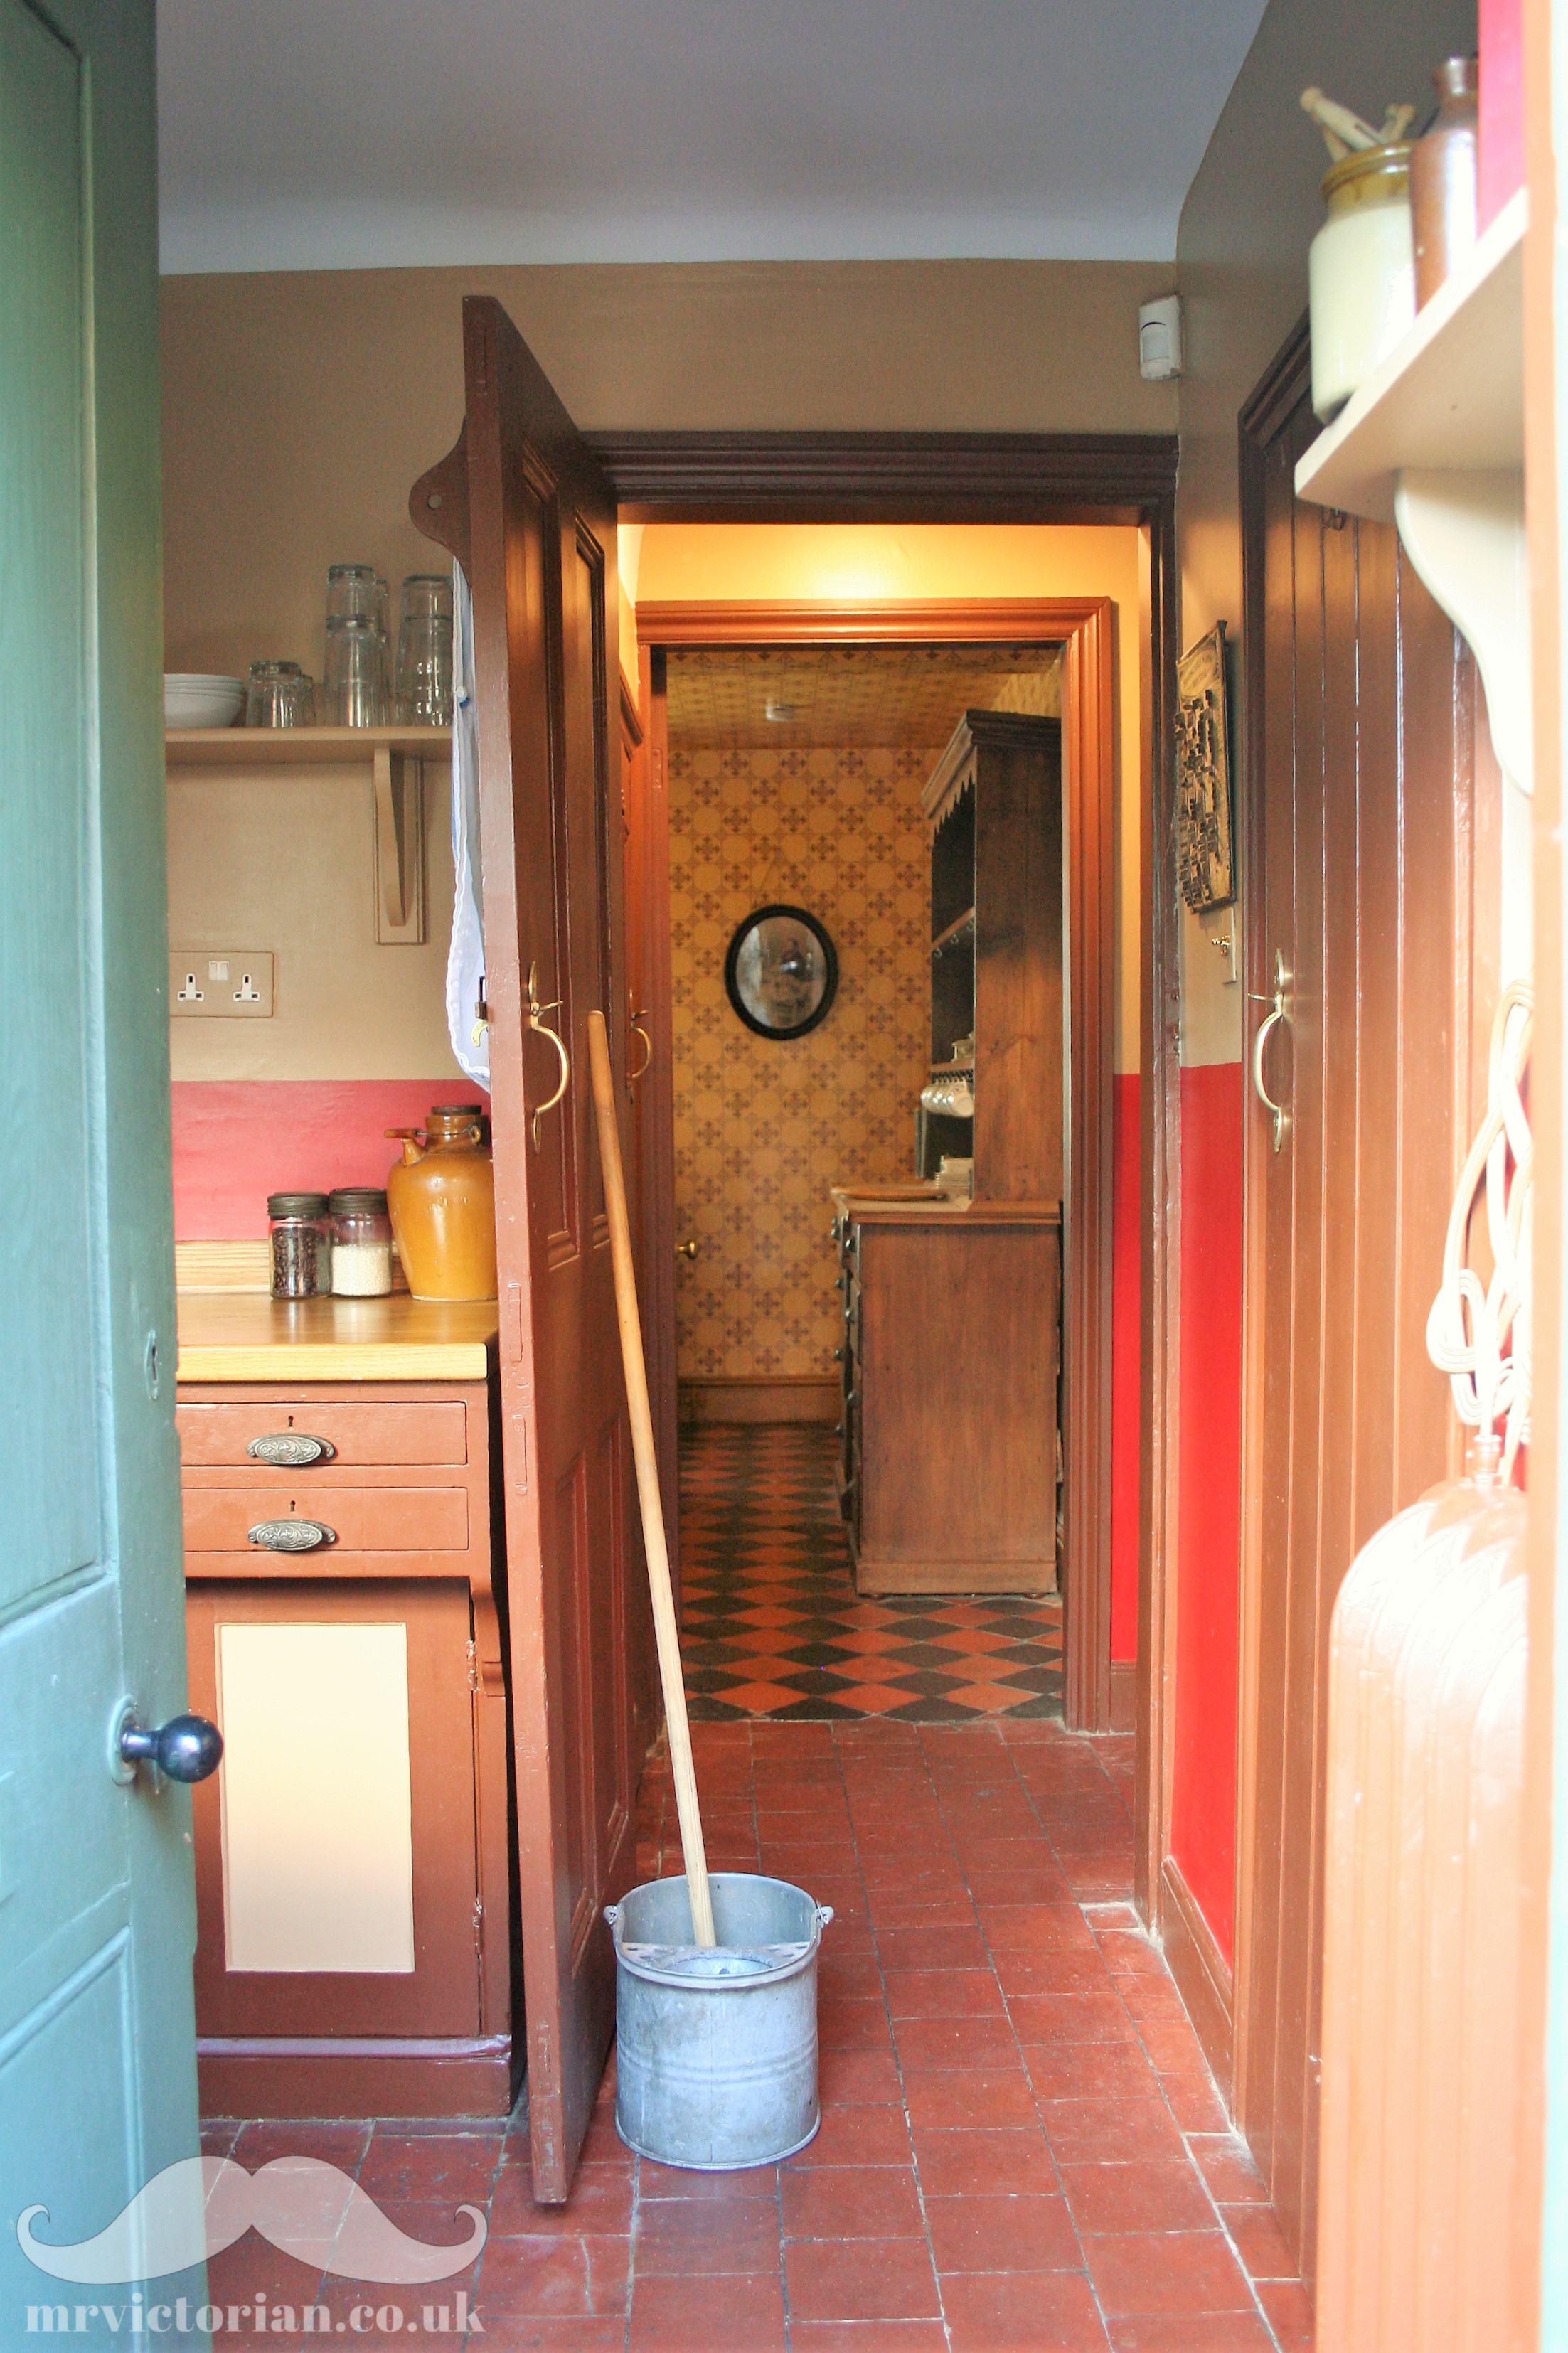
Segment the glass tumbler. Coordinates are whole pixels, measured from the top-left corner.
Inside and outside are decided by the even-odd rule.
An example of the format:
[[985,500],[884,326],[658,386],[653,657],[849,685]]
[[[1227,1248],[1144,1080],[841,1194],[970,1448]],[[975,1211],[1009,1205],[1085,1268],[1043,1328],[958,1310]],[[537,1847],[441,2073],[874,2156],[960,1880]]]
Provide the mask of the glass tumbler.
[[327,620],[357,615],[376,619],[378,613],[377,592],[379,587],[384,596],[384,584],[379,582],[374,566],[363,564],[336,564],[328,568]]
[[373,613],[335,615],[328,619],[324,686],[328,723],[351,727],[374,727],[385,723],[385,699],[382,638]]
[[250,665],[244,723],[250,727],[308,726],[313,723],[313,681],[292,661],[258,661]]
[[453,642],[452,583],[447,575],[409,575],[404,580],[396,668],[396,705],[400,720],[406,724],[446,726],[451,723],[453,700]]

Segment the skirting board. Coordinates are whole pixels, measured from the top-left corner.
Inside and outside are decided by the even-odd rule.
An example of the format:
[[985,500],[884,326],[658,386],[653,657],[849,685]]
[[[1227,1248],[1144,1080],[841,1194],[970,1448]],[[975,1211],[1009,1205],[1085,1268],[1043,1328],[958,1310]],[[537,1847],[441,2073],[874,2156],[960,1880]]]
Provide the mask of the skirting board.
[[808,1376],[756,1376],[730,1378],[698,1377],[679,1381],[679,1419],[685,1425],[778,1423],[835,1424],[842,1414],[842,1385],[837,1378]]
[[1112,1660],[1110,1667],[1110,1729],[1112,1733],[1133,1733],[1137,1725],[1137,1661]]
[[475,2039],[285,2038],[198,2038],[197,2047],[200,2106],[203,2116],[247,2118],[502,2117],[510,2113],[514,2094],[510,2036]]
[[874,1595],[939,1593],[996,1593],[1048,1596],[1058,1591],[1055,1559],[1042,1562],[1004,1561],[880,1561],[855,1552],[855,1583],[858,1593]]
[[1167,1964],[1226,2106],[1230,2105],[1233,2076],[1233,1980],[1231,1972],[1173,1858],[1166,1856],[1161,1874],[1160,1930]]

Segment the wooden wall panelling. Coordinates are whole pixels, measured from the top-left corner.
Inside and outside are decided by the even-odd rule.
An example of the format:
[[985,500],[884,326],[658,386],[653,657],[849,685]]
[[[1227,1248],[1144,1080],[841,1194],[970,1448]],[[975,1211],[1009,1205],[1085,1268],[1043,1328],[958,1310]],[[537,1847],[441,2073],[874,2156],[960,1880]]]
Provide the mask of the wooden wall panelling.
[[1427,1364],[1424,1336],[1471,1098],[1475,992],[1488,986],[1472,932],[1476,839],[1489,839],[1489,817],[1476,817],[1469,659],[1401,556],[1394,533],[1295,502],[1293,464],[1318,429],[1307,406],[1305,333],[1287,347],[1242,421],[1247,706],[1244,812],[1248,987],[1267,1000],[1283,956],[1289,1018],[1271,1042],[1265,1076],[1289,1114],[1278,1155],[1267,1114],[1250,1103],[1247,1125],[1241,1790],[1235,2016],[1235,2103],[1293,2251],[1310,2274],[1315,2234],[1327,1641],[1339,1583],[1361,1543],[1457,1460],[1446,1386]]

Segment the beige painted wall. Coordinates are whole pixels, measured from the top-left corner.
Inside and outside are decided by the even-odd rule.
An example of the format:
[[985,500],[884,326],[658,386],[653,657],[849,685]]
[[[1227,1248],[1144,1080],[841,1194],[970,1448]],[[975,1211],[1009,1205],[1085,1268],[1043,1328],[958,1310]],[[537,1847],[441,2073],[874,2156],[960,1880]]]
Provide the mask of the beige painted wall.
[[[1307,303],[1307,248],[1323,216],[1319,185],[1328,161],[1321,136],[1299,109],[1300,91],[1315,82],[1375,122],[1389,101],[1409,100],[1425,115],[1431,106],[1429,69],[1444,56],[1475,48],[1474,0],[1382,0],[1374,8],[1347,9],[1333,0],[1271,0],[1184,205],[1178,234],[1177,278],[1184,306],[1185,372],[1180,385],[1181,459],[1178,509],[1184,647],[1223,620],[1236,641],[1241,635],[1241,558],[1237,452],[1237,415]],[[1221,987],[1225,962],[1206,942],[1213,923],[1188,917],[1184,925],[1183,1060],[1198,1064],[1238,1059],[1242,1045],[1242,990]]]
[[272,951],[275,958],[275,1010],[272,1018],[171,1020],[171,1070],[174,1080],[457,1079],[460,1074],[447,1039],[445,980],[453,899],[447,769],[430,766],[425,776],[429,909],[426,945],[376,944],[372,781],[367,768],[171,770],[168,787],[169,936],[172,949],[235,946]]
[[[1170,266],[954,262],[331,272],[165,280],[163,302],[166,667],[238,672],[265,654],[321,669],[325,566],[336,559],[373,561],[394,582],[440,559],[405,514],[411,481],[451,446],[462,418],[460,302],[465,290],[491,291],[504,301],[574,413],[585,427],[720,426],[1168,431],[1175,420],[1173,387],[1143,385],[1136,367],[1136,304],[1170,283]],[[360,777],[239,778],[183,776],[170,790],[171,938],[177,944],[268,946],[278,958],[279,1014],[273,1022],[175,1025],[176,1077],[432,1076],[447,1068],[440,994],[450,895],[439,795],[432,798],[431,939],[426,949],[376,948],[371,930],[369,786]],[[1137,613],[1132,535],[1108,532],[885,533],[877,561],[889,595],[1046,595],[1099,589],[1118,598],[1123,748],[1137,744],[1137,655],[1121,617]],[[778,538],[768,559],[773,586],[731,593],[806,595],[822,554]],[[274,815],[285,803],[307,810],[317,853],[292,878],[268,841]],[[1117,1067],[1137,1066],[1136,941],[1123,926]],[[712,587],[671,586],[672,540],[661,560],[627,551],[633,594],[710,594]]]
[[551,268],[305,273],[164,280],[163,303],[167,667],[232,671],[268,651],[319,666],[325,565],[342,557],[376,561],[394,580],[431,557],[405,512],[412,480],[450,447],[462,419],[460,302],[467,290],[500,298],[583,426],[1170,431],[1175,420],[1173,387],[1143,385],[1137,373],[1137,302],[1169,285],[1170,264],[950,263]]
[[1117,676],[1116,828],[1120,886],[1117,903],[1114,1067],[1121,1072],[1139,1070],[1139,855],[1142,784],[1140,775],[1139,534],[1131,528],[1046,526],[710,525],[648,524],[641,538],[637,592],[639,602],[842,599],[858,603],[884,599],[1107,596],[1114,603]]

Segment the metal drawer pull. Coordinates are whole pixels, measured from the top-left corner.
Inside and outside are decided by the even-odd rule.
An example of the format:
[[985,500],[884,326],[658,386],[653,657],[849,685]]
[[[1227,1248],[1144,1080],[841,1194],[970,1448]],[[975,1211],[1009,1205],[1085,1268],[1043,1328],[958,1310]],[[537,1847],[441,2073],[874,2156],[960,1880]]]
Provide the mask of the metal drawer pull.
[[305,1433],[283,1432],[260,1435],[250,1441],[246,1449],[248,1457],[276,1467],[302,1468],[319,1461],[332,1460],[335,1451],[330,1441]]
[[336,1542],[335,1532],[323,1524],[302,1518],[283,1518],[258,1523],[247,1531],[247,1540],[252,1546],[278,1553],[293,1554],[307,1552]]

